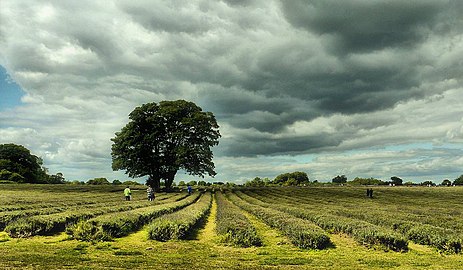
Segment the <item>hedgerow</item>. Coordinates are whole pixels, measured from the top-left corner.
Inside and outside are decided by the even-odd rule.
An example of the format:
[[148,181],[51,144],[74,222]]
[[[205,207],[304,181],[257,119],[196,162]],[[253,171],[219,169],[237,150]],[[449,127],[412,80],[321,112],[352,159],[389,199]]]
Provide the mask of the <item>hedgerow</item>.
[[[66,227],[76,223],[80,220],[84,220],[108,213],[126,211],[144,207],[151,204],[145,201],[141,201],[128,204],[124,202],[119,203],[116,207],[112,203],[107,206],[79,208],[68,209],[64,212],[42,215],[27,216],[16,219],[12,221],[5,227],[5,231],[12,237],[18,238],[29,237],[36,235],[47,235],[59,232],[64,231]],[[181,195],[177,195],[171,198],[174,201],[187,195],[182,193]]]
[[66,228],[66,233],[72,238],[84,241],[105,241],[110,239],[124,236],[140,228],[144,225],[148,223],[153,219],[162,215],[176,211],[193,203],[198,199],[200,195],[198,192],[179,201],[167,202],[162,204],[121,212],[116,212],[81,221]]
[[295,245],[301,248],[310,249],[323,249],[328,247],[331,243],[329,236],[319,227],[312,223],[307,221],[290,215],[286,213],[247,202],[234,194],[227,194],[232,202],[239,207],[249,212],[262,220],[268,225],[281,231]]
[[163,241],[167,241],[171,239],[185,239],[188,234],[207,214],[211,208],[212,196],[210,192],[205,192],[197,202],[186,207],[181,210],[156,218],[148,227],[148,238],[154,240]]
[[217,204],[216,225],[216,230],[218,235],[222,236],[224,242],[227,242],[241,247],[260,246],[262,245],[262,241],[258,235],[255,228],[237,206],[228,201],[221,192],[216,192],[215,196]]

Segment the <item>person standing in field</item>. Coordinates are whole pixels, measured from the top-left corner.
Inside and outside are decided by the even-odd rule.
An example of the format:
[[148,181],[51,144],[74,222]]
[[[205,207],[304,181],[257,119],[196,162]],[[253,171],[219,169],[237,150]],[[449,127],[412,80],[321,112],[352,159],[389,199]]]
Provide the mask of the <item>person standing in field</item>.
[[147,196],[149,201],[153,201],[155,197],[154,193],[154,189],[149,185],[148,184],[147,192]]
[[190,195],[192,192],[192,188],[189,184],[187,187],[188,194]]
[[130,201],[131,199],[131,191],[128,185],[124,190],[125,199],[126,201]]

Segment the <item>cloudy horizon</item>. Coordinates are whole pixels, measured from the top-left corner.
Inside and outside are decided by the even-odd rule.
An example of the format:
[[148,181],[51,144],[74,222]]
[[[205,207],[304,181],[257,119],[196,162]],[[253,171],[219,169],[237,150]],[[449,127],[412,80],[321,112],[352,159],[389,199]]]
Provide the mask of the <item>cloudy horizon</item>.
[[[222,137],[218,146],[213,148],[217,176],[207,181],[228,181],[240,183],[258,176],[273,178],[282,173],[304,170],[311,180],[328,181],[343,173],[350,180],[356,177],[372,177],[387,180],[393,175],[412,182],[452,180],[462,174],[463,160],[463,61],[463,2],[454,0],[400,1],[333,1],[263,1],[259,0],[221,1],[39,1],[2,1],[0,13],[0,143],[22,144],[44,160],[44,165],[53,173],[61,172],[67,180],[86,180],[97,177],[126,180],[128,176],[111,170],[111,138],[128,122],[128,114],[143,103],[182,99],[192,101],[216,116]],[[180,172],[175,181],[196,179]]]

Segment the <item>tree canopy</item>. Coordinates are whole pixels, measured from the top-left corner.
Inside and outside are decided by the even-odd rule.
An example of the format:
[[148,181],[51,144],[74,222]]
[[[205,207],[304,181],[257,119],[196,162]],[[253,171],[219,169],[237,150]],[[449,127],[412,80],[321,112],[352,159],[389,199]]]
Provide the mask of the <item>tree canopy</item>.
[[54,175],[47,175],[47,169],[42,167],[43,163],[42,159],[34,155],[24,146],[11,143],[9,144],[0,144],[0,180],[6,180],[21,183],[64,183],[64,178],[61,172]]
[[392,176],[391,178],[392,184],[397,185],[402,185],[403,180],[400,178],[396,176]]
[[340,184],[348,182],[347,181],[347,177],[344,175],[338,175],[332,179],[332,183],[336,183]]
[[297,185],[308,184],[309,182],[309,178],[306,172],[295,171],[297,172],[287,173],[281,174],[276,177],[273,181],[274,184],[283,185]]
[[212,147],[218,144],[218,139],[220,138],[219,127],[214,116],[211,112],[203,112],[201,108],[192,102],[181,100],[175,101],[163,101],[159,103],[148,103],[135,108],[129,115],[130,120],[112,140],[112,170],[125,170],[130,177],[139,177],[148,176],[147,183],[159,190],[161,180],[165,181],[166,188],[170,188],[177,172],[181,169],[192,175],[203,177],[206,175],[215,176]]
[[460,175],[459,177],[454,180],[453,184],[456,185],[463,185],[463,175]]

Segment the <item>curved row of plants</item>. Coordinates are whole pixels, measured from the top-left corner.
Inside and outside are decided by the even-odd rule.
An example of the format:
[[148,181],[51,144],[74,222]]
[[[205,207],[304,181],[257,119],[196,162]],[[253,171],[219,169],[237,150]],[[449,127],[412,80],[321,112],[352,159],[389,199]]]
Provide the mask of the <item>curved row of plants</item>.
[[185,239],[194,227],[209,213],[212,202],[212,196],[210,192],[205,192],[197,202],[186,207],[178,211],[158,217],[151,222],[148,227],[148,238],[154,240],[163,241],[167,241],[171,239]]
[[306,220],[300,219],[283,212],[269,208],[260,205],[252,204],[239,197],[235,193],[231,193],[226,196],[236,205],[242,209],[254,215],[271,227],[279,230],[296,246],[307,249],[324,249],[331,245],[330,237],[321,228]]
[[223,242],[231,243],[231,244],[242,247],[258,246],[262,246],[262,240],[258,235],[254,226],[250,222],[248,218],[241,212],[243,211],[226,199],[222,192],[216,192],[215,195],[217,205],[216,222],[216,231],[219,236],[221,236]]
[[106,241],[115,238],[125,236],[132,232],[133,232],[152,221],[155,218],[165,214],[174,212],[191,204],[198,200],[201,195],[199,192],[189,196],[187,195],[180,200],[166,201],[162,204],[153,205],[149,207],[139,208],[133,210],[121,212],[115,212],[80,221],[67,227],[66,232],[71,238],[84,241]]
[[[391,230],[363,221],[340,216],[338,216],[327,214],[322,214],[318,211],[311,210],[301,207],[290,206],[282,202],[283,200],[276,201],[275,198],[271,198],[253,193],[252,196],[241,192],[237,194],[248,202],[255,204],[280,210],[291,215],[311,221],[326,230],[336,233],[344,233],[350,235],[359,243],[368,246],[379,246],[388,250],[399,251],[404,251],[408,250],[408,241],[404,236]],[[268,203],[271,199],[272,203]]]
[[[377,225],[383,227],[394,230],[404,235],[407,239],[419,244],[428,245],[436,248],[440,251],[448,253],[461,253],[463,242],[462,238],[459,234],[452,230],[428,224],[407,220],[411,217],[395,212],[389,212],[382,210],[368,209],[360,208],[357,210],[342,208],[331,206],[331,212],[336,212],[336,216],[340,219],[352,218]],[[262,194],[261,191],[250,191],[262,199],[269,201],[268,199],[274,200],[276,199],[287,204],[297,202],[295,203],[307,205],[306,199],[301,197],[296,196],[292,197],[288,196],[266,194]],[[305,211],[307,212],[307,206]]]
[[[129,203],[124,202],[126,201],[122,201],[117,205],[110,204],[106,206],[101,207],[69,209],[66,211],[57,213],[41,215],[27,216],[16,219],[8,223],[4,230],[12,237],[17,238],[30,237],[36,235],[47,235],[59,232],[64,231],[67,226],[74,224],[80,220],[92,218],[109,213],[127,211],[140,208],[145,208],[154,203],[151,203],[144,201]],[[176,201],[185,197],[187,193],[183,193],[167,199],[165,201]],[[158,201],[153,204],[162,203],[162,201]]]

